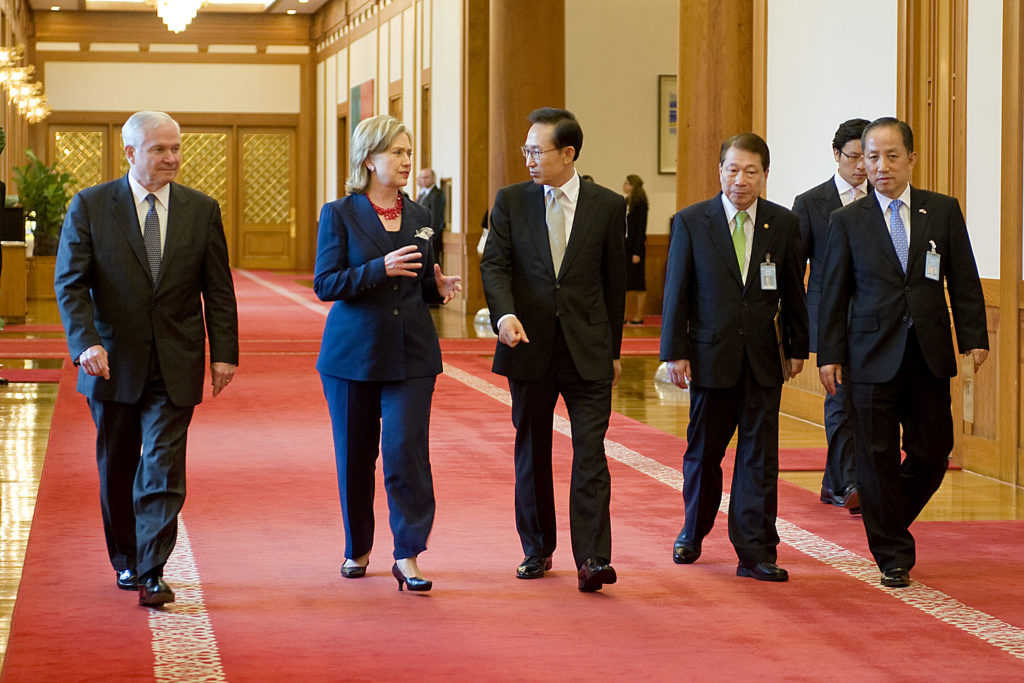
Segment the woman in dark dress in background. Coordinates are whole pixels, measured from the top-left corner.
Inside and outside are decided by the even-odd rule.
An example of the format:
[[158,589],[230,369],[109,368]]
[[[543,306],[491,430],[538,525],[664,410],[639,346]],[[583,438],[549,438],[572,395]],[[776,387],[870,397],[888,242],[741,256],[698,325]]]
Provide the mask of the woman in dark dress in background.
[[429,591],[433,583],[421,576],[416,557],[424,550],[434,517],[435,505],[428,449],[429,416],[436,375],[442,371],[439,340],[426,303],[447,303],[461,288],[459,276],[443,277],[430,246],[430,213],[403,194],[412,169],[412,140],[403,123],[383,114],[360,122],[352,136],[347,196],[324,205],[320,216],[313,290],[322,301],[334,301],[326,323],[317,365],[331,417],[346,547],[341,573],[346,578],[365,577],[374,534],[375,465],[380,444],[396,559],[391,571],[401,589]]
[[648,211],[648,202],[641,177],[630,174],[623,185],[623,192],[626,196],[627,214],[625,243],[626,263],[626,287],[627,291],[626,314],[628,324],[642,324],[646,299],[645,264],[645,252]]

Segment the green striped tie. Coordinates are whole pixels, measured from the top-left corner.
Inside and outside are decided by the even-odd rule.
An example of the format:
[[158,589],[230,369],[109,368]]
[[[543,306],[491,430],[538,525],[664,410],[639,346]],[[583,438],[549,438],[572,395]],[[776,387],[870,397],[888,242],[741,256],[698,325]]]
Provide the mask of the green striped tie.
[[745,257],[746,243],[746,238],[744,230],[744,225],[748,217],[747,211],[739,211],[736,215],[736,227],[732,234],[732,240],[736,253],[740,270],[742,275]]

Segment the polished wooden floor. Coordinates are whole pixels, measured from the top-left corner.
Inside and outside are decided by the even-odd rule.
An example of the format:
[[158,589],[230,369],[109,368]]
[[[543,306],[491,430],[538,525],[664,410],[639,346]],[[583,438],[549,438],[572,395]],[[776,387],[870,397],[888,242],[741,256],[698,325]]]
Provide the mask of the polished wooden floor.
[[[16,598],[57,392],[57,385],[20,383],[0,387],[0,563],[0,664],[6,649],[11,616]],[[688,392],[654,379],[660,362],[654,356],[627,356],[623,358],[623,376],[613,395],[614,410],[671,434],[684,436],[688,419]],[[922,515],[922,520],[1024,520],[1024,490],[968,472],[954,471],[947,476],[942,487]],[[434,310],[435,321],[442,337],[455,338],[492,336],[487,324],[445,308]],[[821,447],[825,441],[823,427],[785,415],[781,416],[780,447]],[[27,323],[59,323],[55,306],[49,302],[32,301]],[[787,472],[780,475],[786,480],[816,493],[820,489],[821,472]],[[4,367],[60,367],[59,359],[0,359],[0,378]],[[25,333],[12,326],[0,332],[0,337],[60,337],[59,333]],[[659,330],[654,326],[625,327],[625,336],[656,336]],[[94,510],[99,525],[98,502]]]

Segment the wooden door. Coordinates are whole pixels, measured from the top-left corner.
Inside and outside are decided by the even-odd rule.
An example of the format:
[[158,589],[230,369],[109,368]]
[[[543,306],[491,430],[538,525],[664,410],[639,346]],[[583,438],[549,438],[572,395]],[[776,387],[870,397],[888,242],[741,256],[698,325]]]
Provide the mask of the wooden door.
[[292,270],[295,266],[296,202],[296,135],[294,129],[282,128],[238,128],[241,182],[238,188],[239,209],[238,216],[238,267]]

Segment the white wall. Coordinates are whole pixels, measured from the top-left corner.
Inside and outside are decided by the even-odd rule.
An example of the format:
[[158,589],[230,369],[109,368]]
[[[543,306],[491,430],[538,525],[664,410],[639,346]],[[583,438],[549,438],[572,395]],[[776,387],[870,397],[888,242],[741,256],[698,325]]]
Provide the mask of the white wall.
[[[462,34],[464,22],[462,3],[449,0],[432,2],[431,22],[432,38],[426,39],[433,48],[430,54],[431,82],[431,127],[432,143],[431,147],[432,165],[438,177],[452,177],[451,229],[454,233],[466,231],[466,220],[462,214],[462,203],[459,199],[462,195],[464,184],[461,174],[461,164],[464,142],[463,135],[464,127],[462,107]],[[467,169],[467,173],[473,173],[476,169]]]
[[240,64],[207,64],[140,62],[68,62],[47,60],[44,87],[53,110],[94,111],[134,111],[145,109],[181,112],[222,113],[300,113],[300,67],[294,64],[274,65]]
[[863,0],[852,5],[844,0],[772,0],[768,4],[767,77],[767,140],[772,156],[766,195],[771,200],[789,208],[795,196],[833,175],[836,167],[830,145],[839,123],[852,118],[872,119],[896,114],[897,42],[898,0]]
[[675,175],[658,175],[657,92],[659,74],[676,74],[678,67],[679,0],[645,0],[625,18],[622,0],[565,0],[566,106],[578,117],[584,132],[584,143],[577,166],[580,173],[592,175],[598,183],[619,192],[627,175],[634,174],[641,176],[650,202],[648,233],[667,235],[671,216],[675,211]]
[[998,0],[976,0],[968,3],[967,138],[966,218],[979,273],[982,278],[999,278],[1000,242],[1001,134],[1002,68],[1002,2]]

